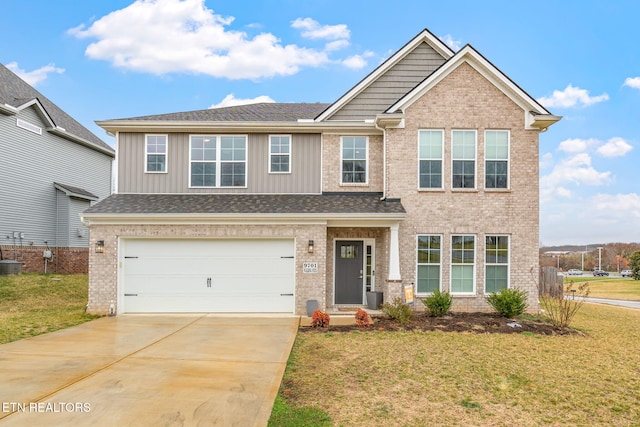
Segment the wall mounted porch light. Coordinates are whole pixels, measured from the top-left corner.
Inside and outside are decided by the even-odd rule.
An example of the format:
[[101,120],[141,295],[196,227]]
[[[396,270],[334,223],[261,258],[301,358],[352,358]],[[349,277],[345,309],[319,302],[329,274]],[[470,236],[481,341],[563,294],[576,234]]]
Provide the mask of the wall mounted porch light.
[[104,245],[104,240],[97,240],[95,244],[95,252],[98,253],[104,253],[105,248]]
[[313,240],[309,240],[308,243],[308,253],[312,254],[313,252],[314,254],[314,242]]

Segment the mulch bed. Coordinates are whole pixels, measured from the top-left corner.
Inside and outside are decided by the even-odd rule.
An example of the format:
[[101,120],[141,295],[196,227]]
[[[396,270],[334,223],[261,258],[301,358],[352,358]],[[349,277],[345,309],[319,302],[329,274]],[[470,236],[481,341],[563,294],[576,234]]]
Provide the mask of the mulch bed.
[[524,332],[541,335],[585,335],[582,332],[568,328],[563,331],[559,331],[550,324],[538,319],[526,318],[508,319],[494,313],[471,313],[455,312],[442,317],[433,317],[423,314],[418,314],[406,325],[402,325],[398,322],[386,317],[373,317],[373,324],[367,328],[355,325],[331,325],[327,328],[302,327],[299,332],[308,333],[347,332],[356,330],[363,332],[390,331],[427,331],[462,332],[480,334],[490,333],[509,334],[515,334]]

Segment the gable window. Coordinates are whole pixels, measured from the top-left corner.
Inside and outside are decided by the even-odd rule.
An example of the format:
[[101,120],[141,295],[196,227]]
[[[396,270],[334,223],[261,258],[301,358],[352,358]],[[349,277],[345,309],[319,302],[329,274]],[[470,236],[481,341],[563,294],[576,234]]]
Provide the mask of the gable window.
[[145,172],[152,173],[167,173],[167,152],[168,146],[167,139],[167,135],[146,135],[145,148]]
[[435,235],[417,235],[417,294],[430,293],[440,289],[441,267],[441,236]]
[[487,130],[485,133],[485,188],[490,189],[508,189],[509,138],[509,132],[504,130]]
[[451,293],[457,293],[472,294],[475,290],[475,236],[467,235],[452,235],[451,258]]
[[419,188],[442,188],[442,174],[443,152],[443,131],[439,130],[419,130]]
[[269,140],[269,157],[270,161],[269,166],[269,173],[291,173],[291,135],[270,135]]
[[485,293],[497,292],[501,289],[509,288],[509,236],[486,236],[485,251]]
[[190,140],[190,187],[246,187],[246,136],[191,135]]
[[456,188],[475,189],[476,152],[476,130],[454,130],[452,133],[452,187]]
[[341,138],[341,156],[342,160],[341,169],[341,183],[345,184],[358,183],[367,183],[367,155],[368,137],[358,137],[350,136]]

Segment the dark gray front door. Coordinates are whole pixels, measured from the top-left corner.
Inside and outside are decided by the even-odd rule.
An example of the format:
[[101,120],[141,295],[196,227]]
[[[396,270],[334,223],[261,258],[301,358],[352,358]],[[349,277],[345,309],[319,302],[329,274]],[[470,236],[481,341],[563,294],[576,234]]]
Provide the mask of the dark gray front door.
[[363,304],[363,241],[337,241],[335,255],[335,304]]

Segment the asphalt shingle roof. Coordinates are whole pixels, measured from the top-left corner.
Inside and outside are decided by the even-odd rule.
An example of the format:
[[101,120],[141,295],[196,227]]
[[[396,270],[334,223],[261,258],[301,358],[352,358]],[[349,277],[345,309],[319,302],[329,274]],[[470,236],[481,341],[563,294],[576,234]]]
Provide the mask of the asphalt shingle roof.
[[253,104],[174,113],[135,117],[131,118],[115,119],[118,120],[128,120],[135,121],[139,120],[160,121],[202,121],[225,122],[264,122],[279,121],[283,122],[296,121],[299,119],[313,119],[326,109],[331,104],[317,103],[258,103]]
[[90,198],[94,198],[97,200],[99,197],[92,193],[84,189],[77,187],[59,183],[55,182],[53,184],[67,191],[78,195],[86,196]]
[[86,140],[101,148],[114,152],[113,148],[103,141],[90,131],[66,113],[47,98],[0,63],[0,104],[6,104],[14,107],[18,107],[34,99],[38,100],[56,126],[63,128],[69,133]]
[[381,193],[326,193],[318,195],[274,194],[188,194],[114,194],[86,210],[86,214],[280,214],[402,214],[406,213],[399,199],[380,200]]

